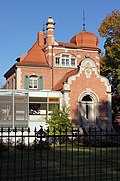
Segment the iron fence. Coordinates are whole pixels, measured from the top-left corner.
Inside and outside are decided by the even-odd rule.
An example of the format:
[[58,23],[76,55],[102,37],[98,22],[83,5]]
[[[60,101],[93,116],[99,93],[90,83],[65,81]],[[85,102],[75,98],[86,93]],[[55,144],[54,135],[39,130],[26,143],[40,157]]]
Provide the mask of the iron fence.
[[101,130],[93,129],[85,130],[79,129],[68,131],[62,132],[62,130],[56,134],[56,130],[54,129],[52,135],[49,130],[44,132],[42,128],[38,131],[35,128],[34,134],[29,130],[31,129],[25,130],[24,129],[18,130],[16,128],[12,131],[9,127],[6,131],[1,127],[0,134],[0,181],[51,181],[102,181],[106,180],[113,181],[111,180],[118,181],[120,180],[120,133],[116,132],[112,129]]

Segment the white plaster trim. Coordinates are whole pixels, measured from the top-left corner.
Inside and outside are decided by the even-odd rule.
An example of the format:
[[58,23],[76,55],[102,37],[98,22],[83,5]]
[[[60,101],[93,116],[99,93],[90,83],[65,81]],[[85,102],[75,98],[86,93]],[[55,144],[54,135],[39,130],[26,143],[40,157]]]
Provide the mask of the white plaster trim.
[[54,37],[54,35],[52,35],[48,34],[47,37]]
[[93,62],[95,61],[89,58],[85,58],[81,63],[81,66],[82,70],[80,71],[84,71],[84,70],[86,67],[89,61],[90,66],[88,67],[90,67],[92,71],[94,71],[97,76],[101,81],[102,83],[103,81],[106,87],[106,91],[108,92],[111,92],[111,85],[109,83],[108,79],[105,77],[100,75],[97,67],[95,62]]
[[[48,28],[47,26],[48,31],[54,31],[54,26],[52,25],[51,27],[50,24]],[[47,33],[47,35],[48,35],[48,34]]]
[[18,90],[21,89],[21,79],[22,75],[21,77],[22,72],[21,74],[21,68],[17,68],[17,88]]
[[46,56],[55,56],[55,54],[53,53],[47,53]]
[[78,56],[77,54],[77,58],[81,58],[81,57],[80,53]]
[[109,124],[110,127],[112,124],[112,113],[111,115],[112,111],[112,100],[111,93],[109,93],[108,96],[108,112],[109,122],[110,126]]
[[100,60],[100,57],[96,56],[95,58],[99,60]]
[[68,51],[68,49],[65,49],[66,54]]
[[48,46],[46,49],[46,50],[51,49],[52,49],[52,46]]
[[60,46],[58,43],[58,47],[53,47],[54,50],[64,50],[64,52],[66,48],[68,51],[71,51],[72,48],[72,51],[83,52],[85,52],[96,53],[94,52],[98,53],[98,51],[97,50],[91,51],[93,50],[89,50],[77,49],[76,51],[76,47],[74,48],[75,47],[70,48],[60,47]]
[[70,91],[70,84],[67,83],[63,85],[63,89],[66,91]]
[[99,102],[99,98],[97,94],[90,89],[92,88],[86,88],[86,90],[81,93],[78,98],[78,102],[81,102],[83,97],[87,95],[90,95],[93,101],[95,102]]
[[64,103],[67,107],[68,109],[70,107],[69,100],[69,92],[68,91],[66,92],[65,90],[64,95]]

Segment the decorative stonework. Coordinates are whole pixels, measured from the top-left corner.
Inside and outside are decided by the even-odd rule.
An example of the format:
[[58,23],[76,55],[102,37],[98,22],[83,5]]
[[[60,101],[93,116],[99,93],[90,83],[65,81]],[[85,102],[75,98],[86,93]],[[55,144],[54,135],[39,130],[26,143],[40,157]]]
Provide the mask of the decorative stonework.
[[82,92],[81,93],[78,98],[78,102],[81,102],[83,97],[87,95],[90,95],[93,101],[95,102],[99,102],[99,98],[98,95],[89,88],[86,88],[86,90]]
[[95,67],[96,67],[94,60],[93,60],[89,58],[85,58],[81,63],[81,67],[92,67],[90,68]]
[[88,54],[85,55],[86,58],[90,58],[90,55]]
[[80,53],[78,56],[77,54],[77,58],[81,58],[81,57]]
[[85,72],[86,78],[90,78],[90,77],[92,74],[91,66],[89,62],[86,64]]
[[[81,67],[83,71],[85,71],[86,78],[90,78],[92,74],[92,72],[96,67],[95,63],[92,59],[88,58],[85,58],[81,63]],[[89,54],[86,54],[87,57],[89,57]]]

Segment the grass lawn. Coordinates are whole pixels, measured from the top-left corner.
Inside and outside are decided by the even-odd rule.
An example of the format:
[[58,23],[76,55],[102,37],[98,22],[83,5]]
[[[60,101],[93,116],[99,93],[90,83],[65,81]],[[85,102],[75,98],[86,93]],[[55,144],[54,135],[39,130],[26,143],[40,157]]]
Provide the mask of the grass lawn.
[[104,180],[112,181],[112,180],[116,181],[120,180],[120,157],[119,155],[120,151],[120,147],[116,148],[102,148],[88,147],[81,145],[73,145],[69,144],[69,145],[56,146],[54,145],[49,149],[30,149],[23,150],[11,148],[9,150],[5,150],[1,152],[0,167],[1,167],[0,172],[0,181],[44,181],[53,181],[51,180],[57,181],[61,180],[62,181],[106,181]]

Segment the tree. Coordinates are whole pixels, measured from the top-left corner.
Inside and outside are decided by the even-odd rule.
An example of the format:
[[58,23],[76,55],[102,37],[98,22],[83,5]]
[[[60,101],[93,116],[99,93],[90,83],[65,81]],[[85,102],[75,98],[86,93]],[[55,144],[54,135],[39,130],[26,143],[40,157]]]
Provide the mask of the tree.
[[[112,96],[112,116],[113,116],[113,124],[117,124],[118,122],[116,122],[116,118],[119,116],[120,117],[120,95],[114,95]],[[119,118],[120,119],[120,118]],[[119,121],[120,121],[120,120]]]
[[105,47],[105,55],[101,59],[102,65],[101,63],[102,74],[107,75],[107,73],[112,72],[113,76],[113,78],[117,80],[118,87],[120,87],[119,84],[120,86],[120,11],[118,10],[113,10],[111,14],[106,16],[106,17],[102,22],[98,30],[99,33],[101,37],[105,38],[104,49]]
[[62,110],[59,109],[58,106],[54,106],[52,109],[51,117],[47,120],[47,122],[49,129],[49,134],[53,134],[52,135],[54,134],[54,129],[55,131],[55,135],[59,135],[60,134],[60,130],[61,130],[61,134],[65,134],[66,130],[67,127],[67,130],[70,130],[71,126],[68,116],[69,116],[69,111],[67,107],[65,106],[62,107]]

